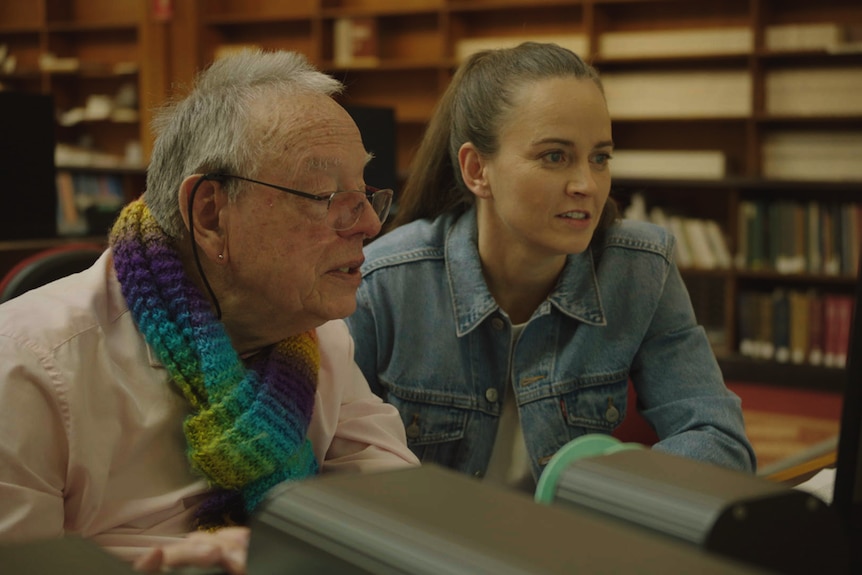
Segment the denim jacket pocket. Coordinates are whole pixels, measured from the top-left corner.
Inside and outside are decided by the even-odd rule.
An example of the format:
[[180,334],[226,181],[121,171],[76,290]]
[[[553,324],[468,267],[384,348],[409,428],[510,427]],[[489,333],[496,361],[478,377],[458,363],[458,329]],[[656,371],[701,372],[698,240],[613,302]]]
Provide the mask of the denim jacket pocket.
[[575,384],[575,388],[560,397],[560,403],[564,418],[569,426],[583,429],[585,433],[596,432],[611,432],[618,427],[626,416],[627,402],[628,380],[627,373],[582,378]]
[[386,400],[397,408],[404,423],[408,446],[422,462],[432,462],[448,466],[452,465],[457,455],[459,446],[464,435],[468,417],[468,410],[446,405],[432,404],[402,398],[390,391]]

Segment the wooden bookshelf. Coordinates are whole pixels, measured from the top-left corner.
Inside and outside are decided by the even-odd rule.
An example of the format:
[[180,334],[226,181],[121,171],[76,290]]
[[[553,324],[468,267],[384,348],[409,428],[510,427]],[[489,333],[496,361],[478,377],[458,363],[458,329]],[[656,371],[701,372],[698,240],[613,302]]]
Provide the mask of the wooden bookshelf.
[[[9,0],[0,7],[0,46],[6,46],[6,65],[0,69],[0,82],[4,89],[53,94],[58,118],[57,141],[115,157],[118,167],[141,169],[146,163],[150,139],[146,111],[163,99],[166,93],[151,90],[144,67],[151,62],[149,2],[142,0],[116,2],[112,0]],[[105,102],[117,107],[119,92],[125,93],[124,117],[107,110],[95,110],[96,96],[106,96]],[[141,148],[140,155],[128,160],[127,147],[132,144]]]
[[[617,148],[650,151],[675,149],[722,153],[727,173],[718,179],[637,178],[614,179],[614,194],[624,204],[634,190],[644,193],[650,203],[719,222],[733,254],[738,250],[738,207],[743,200],[792,198],[860,202],[862,175],[851,165],[841,181],[828,177],[843,167],[834,156],[789,167],[811,169],[801,176],[774,177],[773,141],[805,134],[834,134],[839,137],[862,135],[862,110],[853,103],[812,113],[782,112],[800,106],[799,101],[776,100],[776,87],[797,73],[836,71],[823,82],[838,82],[862,72],[862,46],[829,36],[842,26],[862,27],[862,4],[857,0],[727,0],[716,2],[681,0],[310,0],[172,0],[168,16],[153,13],[154,2],[143,0],[8,0],[0,5],[0,41],[19,55],[16,71],[0,75],[0,82],[47,92],[61,86],[70,100],[113,79],[76,73],[70,77],[42,72],[37,67],[39,55],[49,49],[88,60],[115,63],[137,55],[140,116],[137,133],[146,156],[149,149],[148,110],[170,92],[191,81],[195,71],[209,64],[222,50],[244,46],[300,51],[347,85],[344,104],[392,107],[397,121],[397,167],[402,181],[431,114],[465,51],[483,46],[512,44],[525,39],[552,40],[577,49],[605,77]],[[703,313],[710,332],[721,333],[715,349],[723,361],[738,361],[737,295],[743,290],[813,286],[836,293],[852,292],[853,277],[783,274],[734,268],[722,271],[682,270],[699,313]],[[344,18],[372,18],[377,22],[376,64],[353,65],[335,62],[335,23]],[[654,102],[617,100],[626,91],[661,90],[672,95],[681,78],[692,79],[683,89],[695,94],[664,110]],[[115,126],[97,137],[111,147],[129,126]],[[728,79],[698,94],[702,77]],[[830,89],[825,98],[814,95],[816,107],[842,90]],[[785,377],[782,365],[774,371],[776,382]],[[727,89],[727,97],[715,98],[713,92]],[[781,89],[792,97],[804,91]]]
[[[150,110],[167,96],[166,82],[160,81],[164,41],[158,34],[159,23],[152,18],[153,3],[148,0],[7,0],[0,5],[0,90],[52,95],[56,119],[57,169],[83,174],[100,174],[121,180],[125,197],[132,198],[143,192],[145,168],[151,147],[149,124]],[[81,239],[56,237],[2,243],[4,268],[17,257],[56,244]]]

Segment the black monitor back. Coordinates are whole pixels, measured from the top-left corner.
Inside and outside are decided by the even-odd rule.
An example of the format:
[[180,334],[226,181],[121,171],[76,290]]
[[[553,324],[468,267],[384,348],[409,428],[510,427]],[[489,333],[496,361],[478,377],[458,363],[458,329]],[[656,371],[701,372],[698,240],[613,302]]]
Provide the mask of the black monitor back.
[[56,213],[57,207],[54,158],[55,138],[53,99],[51,95],[30,93],[0,91],[0,181],[2,185],[0,192],[0,240],[48,238],[56,236]]
[[862,300],[862,282],[857,278],[855,290],[855,299],[847,361],[845,386],[839,439],[833,500],[833,505],[840,518],[848,537],[851,551],[851,572],[862,573],[862,310],[859,305]]
[[365,180],[367,184],[381,189],[388,188],[397,191],[396,136],[396,126],[395,113],[392,108],[359,106],[347,106],[345,108],[359,128],[365,148],[375,156],[365,169]]

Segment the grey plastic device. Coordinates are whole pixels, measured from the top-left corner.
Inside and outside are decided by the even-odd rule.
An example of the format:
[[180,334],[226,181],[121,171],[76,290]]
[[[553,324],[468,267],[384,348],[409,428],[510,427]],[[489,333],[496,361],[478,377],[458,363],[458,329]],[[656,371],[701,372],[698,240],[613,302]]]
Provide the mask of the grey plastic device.
[[433,464],[416,468],[372,474],[343,474],[317,477],[276,487],[252,519],[248,563],[248,575],[277,575],[300,573],[447,575],[503,575],[597,573],[716,574],[765,573],[756,567],[733,561],[675,540],[587,513],[574,513],[564,508],[537,504],[525,493],[500,488]]
[[846,539],[833,509],[811,494],[762,478],[654,450],[627,450],[571,461],[560,472],[553,487],[553,505],[580,513],[589,512],[679,540],[715,553],[785,573],[846,573],[848,552]]

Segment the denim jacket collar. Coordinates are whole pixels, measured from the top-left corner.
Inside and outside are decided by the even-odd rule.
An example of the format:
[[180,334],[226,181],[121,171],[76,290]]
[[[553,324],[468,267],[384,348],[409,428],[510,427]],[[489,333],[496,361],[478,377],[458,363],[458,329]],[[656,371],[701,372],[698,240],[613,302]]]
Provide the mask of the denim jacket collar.
[[[447,275],[449,280],[458,337],[462,337],[477,327],[480,323],[499,309],[485,282],[478,253],[478,234],[475,208],[471,208],[458,219],[448,232],[445,244]],[[534,313],[534,317],[550,314],[552,306],[558,309],[561,313],[581,322],[598,326],[607,325],[599,293],[592,246],[582,253],[570,255],[554,290]]]

